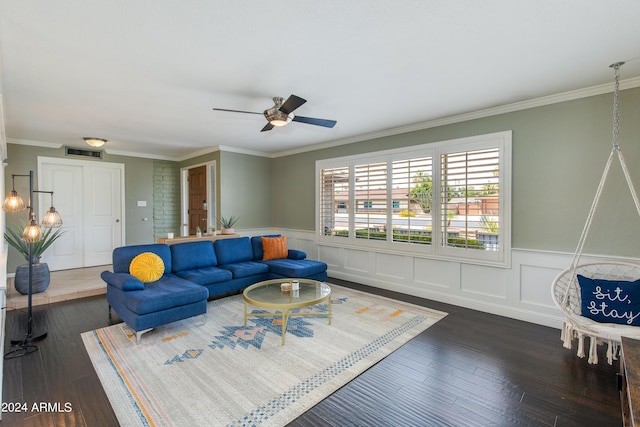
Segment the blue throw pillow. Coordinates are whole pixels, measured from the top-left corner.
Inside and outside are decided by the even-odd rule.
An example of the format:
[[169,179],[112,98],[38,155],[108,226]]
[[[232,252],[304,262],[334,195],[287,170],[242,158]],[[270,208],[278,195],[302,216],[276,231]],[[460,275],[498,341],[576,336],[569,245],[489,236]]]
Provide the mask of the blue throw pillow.
[[578,282],[580,286],[581,298],[581,315],[597,322],[623,324],[635,326],[640,326],[640,279],[632,282],[619,280],[591,279],[578,274]]

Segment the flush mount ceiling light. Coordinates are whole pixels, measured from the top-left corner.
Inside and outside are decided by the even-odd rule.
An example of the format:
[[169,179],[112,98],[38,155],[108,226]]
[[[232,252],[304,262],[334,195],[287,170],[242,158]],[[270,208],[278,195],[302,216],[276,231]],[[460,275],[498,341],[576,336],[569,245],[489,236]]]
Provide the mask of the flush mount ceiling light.
[[107,141],[106,139],[89,137],[84,137],[83,140],[89,145],[96,148],[102,147]]

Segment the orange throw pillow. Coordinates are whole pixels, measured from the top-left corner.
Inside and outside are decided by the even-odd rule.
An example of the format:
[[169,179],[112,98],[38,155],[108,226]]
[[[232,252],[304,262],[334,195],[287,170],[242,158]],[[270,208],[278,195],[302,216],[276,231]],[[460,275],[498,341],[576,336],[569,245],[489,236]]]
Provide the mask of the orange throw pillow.
[[271,238],[263,237],[261,238],[264,255],[263,256],[263,260],[269,260],[287,258],[288,256],[288,250],[286,242],[286,236],[282,236],[280,237]]

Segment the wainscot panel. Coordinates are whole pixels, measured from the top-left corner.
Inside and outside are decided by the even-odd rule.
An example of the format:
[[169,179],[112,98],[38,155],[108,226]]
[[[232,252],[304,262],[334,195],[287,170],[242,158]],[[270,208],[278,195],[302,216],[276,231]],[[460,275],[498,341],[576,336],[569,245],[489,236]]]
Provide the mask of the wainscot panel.
[[520,302],[528,304],[538,305],[542,307],[551,308],[555,307],[550,290],[549,286],[562,269],[536,266],[520,264]]
[[413,280],[418,287],[424,287],[455,288],[459,288],[460,284],[459,271],[460,267],[459,263],[447,261],[441,261],[422,258],[413,258],[414,268],[414,273]]
[[389,254],[376,253],[375,274],[379,277],[403,282],[412,279],[412,259],[408,257]]
[[368,275],[375,271],[374,266],[374,262],[371,262],[376,253],[359,250],[345,249],[344,266],[343,265],[344,270],[353,273],[359,274],[363,273]]
[[507,278],[506,269],[469,264],[460,264],[461,284],[461,289],[463,293],[472,294],[476,297],[491,301],[494,298],[502,300],[506,298],[506,276]]
[[339,270],[340,269],[344,269],[345,261],[345,250],[342,248],[335,248],[324,246],[319,246],[316,259],[322,260],[328,264],[329,269]]
[[[329,276],[403,293],[556,328],[561,328],[562,314],[551,300],[551,287],[553,280],[558,273],[570,266],[572,254],[518,249],[512,250],[512,268],[492,267],[416,257],[409,254],[388,253],[313,243],[315,249],[305,250],[310,258],[321,260],[329,264]],[[272,230],[288,236],[291,240],[305,247],[316,241],[314,232],[296,230]],[[585,256],[581,258],[580,263],[603,261],[604,257]],[[612,260],[640,263],[640,259],[623,259],[617,258]]]

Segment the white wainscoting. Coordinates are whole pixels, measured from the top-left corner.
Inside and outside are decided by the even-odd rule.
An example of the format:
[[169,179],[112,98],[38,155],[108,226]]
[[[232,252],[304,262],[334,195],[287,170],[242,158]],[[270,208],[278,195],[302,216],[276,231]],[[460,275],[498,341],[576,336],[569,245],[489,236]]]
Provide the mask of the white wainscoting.
[[[287,236],[288,247],[305,251],[310,259],[318,259],[327,263],[329,276],[451,304],[560,329],[562,320],[561,311],[554,305],[551,295],[551,286],[556,275],[569,266],[573,254],[552,252],[512,249],[512,268],[491,267],[450,261],[437,260],[357,249],[316,244],[314,232],[294,230],[269,230]],[[599,258],[583,256],[580,262],[597,262]],[[618,260],[638,263],[640,260],[620,259]]]

